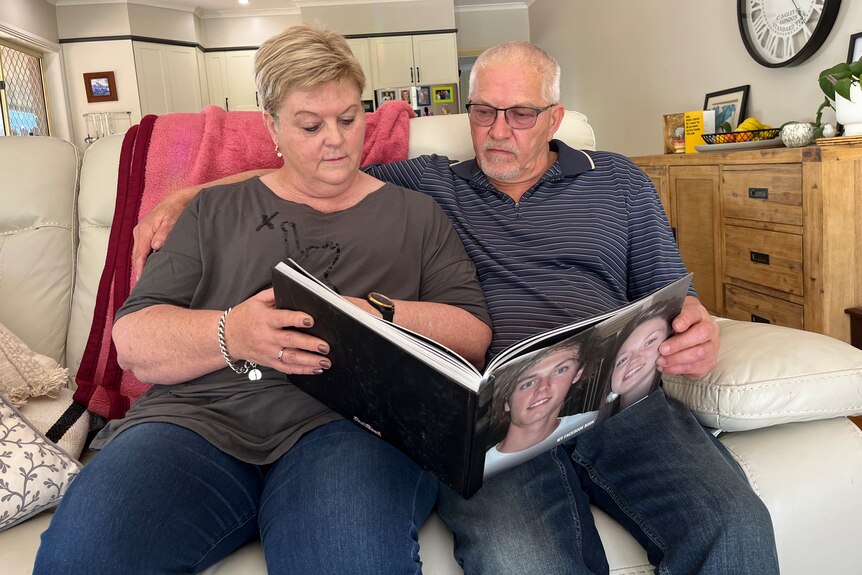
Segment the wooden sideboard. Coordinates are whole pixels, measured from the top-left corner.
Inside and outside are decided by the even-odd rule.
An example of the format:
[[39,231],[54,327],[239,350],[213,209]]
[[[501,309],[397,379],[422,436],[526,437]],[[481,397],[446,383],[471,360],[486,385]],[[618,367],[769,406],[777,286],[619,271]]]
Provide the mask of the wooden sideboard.
[[697,154],[648,156],[632,158],[655,182],[686,265],[694,274],[694,284],[704,305],[714,314],[736,319],[768,322],[822,333],[850,342],[850,321],[844,309],[862,306],[862,146],[842,145],[837,138],[834,144],[791,148],[710,152]]

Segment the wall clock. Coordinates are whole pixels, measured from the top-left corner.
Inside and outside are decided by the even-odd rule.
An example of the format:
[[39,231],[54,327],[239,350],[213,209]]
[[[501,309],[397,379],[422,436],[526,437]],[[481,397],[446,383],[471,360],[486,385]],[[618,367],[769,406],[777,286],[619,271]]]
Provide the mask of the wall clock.
[[800,64],[816,52],[825,41],[836,19],[841,1],[837,0],[737,0],[737,14],[740,33],[747,50],[754,60],[764,66],[773,68]]

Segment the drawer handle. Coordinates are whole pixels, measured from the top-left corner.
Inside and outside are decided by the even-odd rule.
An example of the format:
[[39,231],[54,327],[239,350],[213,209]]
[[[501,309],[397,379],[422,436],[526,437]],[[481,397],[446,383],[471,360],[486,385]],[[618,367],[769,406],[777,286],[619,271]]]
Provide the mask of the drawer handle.
[[763,323],[770,324],[771,322],[770,320],[754,314],[751,314],[751,322],[759,323]]
[[758,199],[767,200],[768,198],[769,189],[760,187],[750,187],[748,190],[748,195],[750,199]]
[[750,251],[750,260],[753,262],[762,264],[769,265],[770,261],[769,254],[763,254],[765,253]]

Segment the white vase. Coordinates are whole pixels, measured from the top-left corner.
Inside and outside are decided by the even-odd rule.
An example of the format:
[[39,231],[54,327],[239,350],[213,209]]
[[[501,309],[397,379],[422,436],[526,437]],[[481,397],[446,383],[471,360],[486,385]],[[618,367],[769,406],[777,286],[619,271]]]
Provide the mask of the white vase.
[[850,85],[850,100],[845,99],[844,97],[836,93],[835,107],[836,109],[836,120],[840,123],[844,125],[844,136],[857,136],[862,135],[862,90],[859,83],[857,82]]

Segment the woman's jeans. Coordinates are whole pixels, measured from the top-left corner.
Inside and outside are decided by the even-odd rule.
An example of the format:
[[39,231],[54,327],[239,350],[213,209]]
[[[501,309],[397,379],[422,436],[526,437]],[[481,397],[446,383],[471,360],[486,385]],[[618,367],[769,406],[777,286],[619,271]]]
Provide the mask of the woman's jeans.
[[771,575],[779,573],[774,535],[768,510],[749,486],[737,464],[715,437],[703,430],[688,409],[659,390],[576,439],[574,449],[562,447],[535,458],[490,480],[468,501],[445,487],[441,488],[440,514],[456,535],[456,556],[467,574],[519,575],[606,574],[610,571],[589,504],[598,506],[628,530],[646,549],[657,574],[744,575]]
[[195,433],[173,424],[143,423],[121,433],[89,462],[71,485],[42,539],[34,574],[154,574],[193,573],[206,569],[245,543],[261,537],[269,574],[420,573],[418,530],[431,511],[437,495],[437,482],[399,451],[343,419],[315,429],[272,465],[263,467],[245,463],[218,450]]

